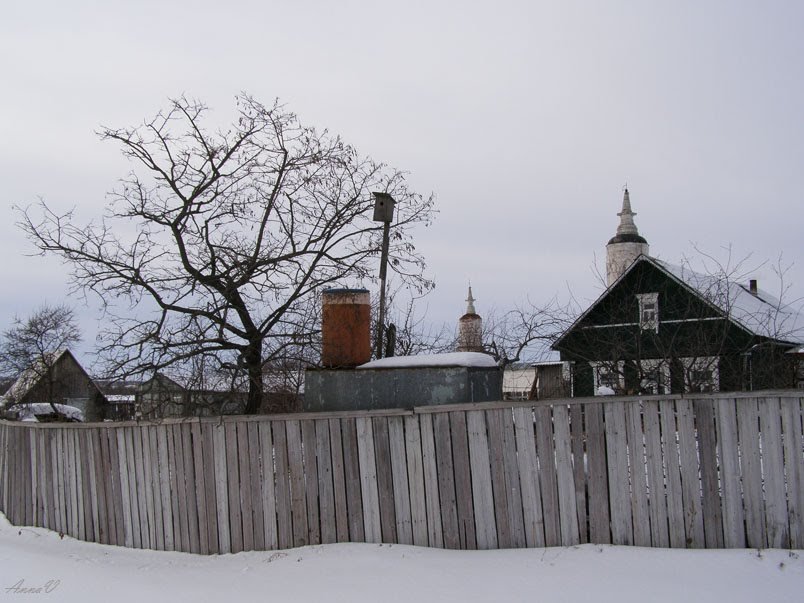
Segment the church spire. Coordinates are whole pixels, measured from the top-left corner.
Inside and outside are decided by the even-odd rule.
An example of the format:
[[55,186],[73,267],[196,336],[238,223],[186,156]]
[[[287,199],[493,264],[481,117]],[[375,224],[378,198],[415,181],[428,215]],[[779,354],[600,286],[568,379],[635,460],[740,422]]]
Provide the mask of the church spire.
[[473,296],[471,286],[469,286],[466,313],[460,317],[458,324],[458,341],[457,352],[483,352],[482,333],[482,319],[476,312],[474,304],[475,300]]
[[617,235],[638,235],[638,229],[634,222],[633,218],[636,214],[631,208],[629,192],[627,186],[624,189],[624,194],[623,198],[622,211],[617,214],[620,218],[620,223],[617,229]]
[[468,289],[467,307],[466,314],[476,314],[474,303],[475,299],[473,298],[471,285]]
[[606,247],[607,257],[606,265],[607,273],[607,285],[611,286],[639,256],[649,254],[649,246],[647,242],[639,233],[633,219],[636,213],[632,211],[629,192],[626,185],[623,196],[622,209],[618,214],[620,221],[615,236],[608,243]]

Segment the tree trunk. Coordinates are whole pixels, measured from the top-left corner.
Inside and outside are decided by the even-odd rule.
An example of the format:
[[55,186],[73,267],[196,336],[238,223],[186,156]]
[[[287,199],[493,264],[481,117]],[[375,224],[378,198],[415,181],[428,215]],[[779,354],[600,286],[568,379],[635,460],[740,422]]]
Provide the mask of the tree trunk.
[[257,342],[252,342],[243,355],[248,372],[249,384],[249,388],[247,402],[244,410],[244,414],[251,415],[259,413],[262,403],[263,386],[262,371],[262,357],[261,353],[262,345],[262,339]]

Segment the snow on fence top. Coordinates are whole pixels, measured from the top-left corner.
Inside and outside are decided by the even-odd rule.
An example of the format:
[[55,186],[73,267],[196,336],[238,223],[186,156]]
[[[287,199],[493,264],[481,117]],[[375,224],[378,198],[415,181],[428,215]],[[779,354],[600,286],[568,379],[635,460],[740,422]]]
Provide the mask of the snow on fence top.
[[497,367],[495,360],[489,355],[477,352],[456,352],[443,354],[427,354],[407,356],[390,357],[372,361],[358,366],[357,369],[371,369],[441,367],[463,367],[484,368]]

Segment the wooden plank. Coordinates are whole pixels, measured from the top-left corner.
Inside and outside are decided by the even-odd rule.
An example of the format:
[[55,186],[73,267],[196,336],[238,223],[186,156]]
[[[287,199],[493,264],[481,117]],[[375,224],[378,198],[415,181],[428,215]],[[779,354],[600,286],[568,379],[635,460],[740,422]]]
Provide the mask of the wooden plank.
[[363,506],[365,537],[366,542],[378,543],[382,541],[379,508],[379,498],[377,484],[376,466],[371,417],[361,417],[356,419],[358,454],[360,466],[360,482]]
[[308,544],[321,544],[321,539],[318,482],[318,462],[316,456],[316,434],[314,421],[308,419],[301,421],[304,458],[304,468],[307,511]]
[[390,454],[396,524],[397,540],[398,544],[413,544],[413,540],[410,497],[410,488],[408,479],[407,456],[405,448],[405,439],[403,417],[388,417],[388,423],[390,443]]
[[226,468],[229,516],[229,527],[231,539],[231,553],[237,553],[244,551],[243,530],[243,515],[241,507],[240,492],[239,457],[237,435],[237,425],[233,423],[224,423],[224,430],[226,446]]
[[383,542],[392,543],[397,543],[396,511],[394,504],[394,489],[391,462],[390,436],[388,430],[388,417],[373,417],[373,428],[375,447],[378,489],[378,497],[380,508],[380,518],[382,538]]
[[722,510],[724,537],[724,544],[726,548],[745,548],[745,526],[743,508],[743,501],[739,460],[737,426],[735,400],[726,398],[716,400],[716,420],[720,467],[720,480],[722,492]]
[[645,401],[643,405],[645,444],[649,498],[649,505],[651,536],[651,546],[666,548],[670,546],[670,540],[666,491],[666,482],[662,452],[661,431],[659,411],[660,401]]
[[337,419],[328,419],[328,427],[330,438],[330,450],[332,458],[332,471],[336,526],[336,542],[346,542],[350,541],[349,526],[350,522],[348,512],[342,432],[341,431],[341,421]]
[[461,545],[458,528],[458,517],[453,460],[449,418],[449,414],[441,413],[434,416],[433,421],[439,491],[439,503],[441,515],[443,546],[448,549],[460,549]]
[[293,531],[293,547],[309,545],[308,538],[307,507],[306,499],[303,458],[302,453],[300,425],[299,421],[289,420],[286,424],[289,472],[290,476],[292,521]]
[[717,459],[715,421],[713,399],[694,399],[693,403],[698,439],[698,448],[700,460],[702,491],[702,502],[705,540],[707,548],[723,548],[723,523],[718,482],[718,464]]
[[648,496],[644,436],[642,428],[641,405],[639,401],[626,403],[626,429],[628,444],[631,487],[631,498],[634,540],[634,544],[638,546],[650,546],[651,542],[650,517],[648,507]]
[[363,516],[363,507],[360,477],[360,465],[358,457],[358,445],[355,419],[342,419],[341,423],[345,484],[349,531],[349,541],[354,542],[365,542],[366,537]]
[[191,538],[190,534],[191,528],[189,518],[186,483],[185,482],[185,456],[184,443],[182,435],[182,424],[174,424],[169,425],[173,443],[171,459],[171,467],[175,474],[175,482],[172,482],[172,495],[178,499],[177,514],[174,521],[174,527],[177,531],[174,537],[177,548],[183,552],[191,552]]
[[579,544],[580,540],[576,502],[575,483],[573,469],[568,407],[563,404],[553,405],[554,436],[556,455],[556,463],[561,541],[564,546]]
[[608,460],[609,492],[610,500],[612,544],[629,545],[634,544],[628,469],[626,423],[626,411],[624,402],[612,401],[604,406],[606,445]]
[[536,443],[545,531],[545,546],[561,546],[561,541],[558,490],[556,470],[551,408],[546,406],[539,406],[534,409],[536,434]]
[[32,519],[30,525],[40,525],[40,520],[41,514],[38,502],[39,497],[38,492],[38,477],[37,473],[38,465],[38,459],[36,438],[37,430],[27,430],[29,436],[28,447],[28,458],[29,468],[32,478],[30,483],[31,493],[31,497],[33,502],[32,509]]
[[573,473],[576,503],[576,508],[580,542],[589,543],[589,519],[587,503],[586,478],[586,461],[585,444],[586,436],[583,419],[584,407],[579,404],[570,404],[570,421],[571,445],[573,464]]
[[287,440],[286,421],[272,421],[272,431],[275,455],[276,471],[276,487],[277,517],[279,549],[292,548],[294,542],[293,533],[293,518],[291,498],[290,473]]
[[176,550],[174,535],[175,531],[174,524],[173,505],[171,493],[171,474],[170,457],[168,449],[168,437],[169,427],[165,425],[158,425],[153,427],[156,432],[158,465],[159,469],[159,496],[161,500],[163,539],[165,550],[170,551]]
[[328,544],[337,542],[335,499],[333,481],[332,456],[330,442],[329,424],[327,420],[314,421],[315,429],[315,445],[318,467],[318,488],[320,508],[321,544]]
[[[125,428],[116,429],[116,436],[117,444],[116,449],[117,453],[120,479],[120,486],[122,514],[124,533],[123,545],[130,548],[134,546],[133,528],[133,524],[129,484],[128,457],[126,452],[125,437]],[[59,456],[64,459],[62,452],[61,431],[58,435]],[[59,488],[60,492],[60,500],[64,500],[62,488],[63,486],[60,478]]]
[[682,482],[682,499],[686,538],[687,546],[693,548],[704,548],[705,544],[698,451],[692,401],[683,399],[676,402]]
[[[43,452],[42,457],[44,465],[42,469],[44,480],[45,505],[44,512],[46,521],[45,527],[51,530],[57,530],[56,523],[56,505],[61,503],[55,499],[53,464],[52,458],[53,454],[52,446],[53,436],[52,430],[46,430],[42,432],[42,438]],[[102,465],[103,457],[103,453],[95,456],[101,461],[101,469],[98,474],[102,477],[106,475]],[[2,436],[0,436],[0,452],[5,456],[6,452],[2,449],[3,443]],[[104,544],[110,544],[108,537]],[[4,428],[0,425],[0,434]],[[99,432],[95,432],[97,436]]]
[[591,543],[607,544],[611,543],[611,522],[609,510],[609,494],[607,452],[605,435],[604,410],[603,405],[589,405],[584,406],[586,439],[586,462],[588,466],[589,529],[589,538]]
[[143,481],[138,484],[138,490],[140,494],[140,499],[144,503],[145,511],[144,517],[145,517],[148,525],[143,528],[147,531],[148,539],[148,544],[146,548],[155,549],[160,549],[157,543],[157,532],[155,522],[155,508],[153,495],[152,470],[152,466],[150,458],[150,439],[148,426],[142,426],[136,430],[135,435],[139,438],[136,444],[140,449],[140,461],[142,468]]
[[422,442],[422,461],[427,521],[427,546],[440,548],[444,546],[444,541],[441,520],[441,512],[439,495],[438,467],[436,458],[435,439],[433,429],[433,415],[423,415],[418,418],[419,422]]
[[417,546],[428,546],[427,508],[426,501],[421,433],[418,416],[405,416],[404,421],[406,457],[410,492],[411,518],[413,543]]
[[219,553],[232,553],[232,541],[230,525],[228,486],[228,467],[226,459],[226,434],[225,425],[221,423],[214,426],[213,431],[215,479]]
[[[88,453],[86,446],[86,441],[83,436],[85,430],[73,429],[72,432],[75,444],[75,448],[77,456],[77,464],[79,469],[78,484],[80,505],[82,539],[90,542],[94,540],[94,534],[92,524],[92,504],[90,499],[91,495],[89,488],[90,482],[88,472],[89,472]],[[30,431],[28,435],[33,435]]]
[[670,546],[674,548],[684,548],[686,544],[686,538],[681,480],[681,470],[678,446],[678,441],[674,401],[670,400],[661,400],[660,405],[660,420],[662,435],[662,455],[666,470],[666,480],[667,508]]
[[783,456],[781,430],[781,411],[779,398],[769,397],[759,401],[759,410],[762,439],[761,455],[765,486],[765,515],[768,540],[768,548],[788,548],[789,544],[788,509],[785,492]]
[[784,461],[787,480],[789,524],[790,528],[790,547],[796,549],[804,549],[804,457],[802,453],[804,446],[802,439],[802,417],[800,401],[799,397],[785,397],[780,400],[782,412],[782,426],[784,437]]
[[[106,432],[107,436],[107,444],[109,452],[109,469],[111,492],[111,507],[114,513],[115,535],[114,540],[110,543],[121,546],[125,545],[126,535],[123,506],[124,508],[122,490],[118,440],[119,429],[110,429]],[[64,499],[58,498],[59,501]]]
[[79,438],[83,438],[83,448],[85,452],[85,476],[88,477],[88,485],[85,481],[85,497],[89,496],[89,512],[92,520],[87,522],[89,527],[88,532],[88,539],[94,542],[100,542],[100,520],[98,482],[95,467],[95,450],[92,440],[92,434],[94,430],[89,429],[79,430]]
[[513,417],[512,409],[502,410],[503,428],[503,454],[505,477],[505,484],[508,501],[508,515],[512,534],[511,545],[516,548],[522,548],[526,546],[522,500],[519,477],[519,471],[517,462],[516,441],[516,435]]
[[262,499],[262,482],[263,478],[261,470],[261,446],[258,428],[259,424],[255,422],[246,422],[249,445],[249,462],[251,479],[250,488],[251,506],[253,518],[253,545],[255,550],[260,551],[266,550],[265,539],[264,514]]
[[195,478],[195,506],[197,511],[199,530],[199,553],[207,555],[211,552],[209,541],[207,502],[206,494],[207,490],[204,462],[204,443],[199,422],[193,422],[190,426],[190,437],[192,441],[191,451],[192,455],[193,471]]
[[543,517],[534,431],[534,421],[532,408],[520,407],[513,410],[517,451],[517,461],[522,500],[525,542],[527,547],[545,547],[545,538]]
[[[140,435],[140,427],[128,428],[127,447],[129,447],[133,458],[133,463],[132,467],[134,472],[130,478],[131,482],[132,505],[135,506],[135,518],[139,527],[140,545],[141,548],[150,548],[149,530],[147,512],[147,503],[145,499],[144,484],[145,482],[142,455],[142,445]],[[135,528],[135,540],[138,531]]]
[[252,506],[250,453],[248,437],[248,424],[239,421],[235,426],[235,435],[237,443],[237,453],[238,479],[237,484],[239,504],[241,512],[242,534],[242,550],[247,551],[254,550],[254,528]]
[[[505,473],[503,424],[502,414],[507,411],[500,409],[485,410],[486,426],[488,434],[487,446],[490,464],[491,489],[493,494],[491,506],[494,512],[494,520],[496,524],[496,537],[499,548],[513,548],[513,540],[508,489],[506,484]],[[483,511],[477,509],[478,498],[475,494],[476,503],[475,508],[476,523],[480,524]],[[477,530],[479,547],[480,545],[480,533],[483,526],[478,525]],[[473,467],[473,494],[475,490],[474,484],[476,477]],[[470,430],[470,452],[472,443]]]
[[[474,508],[476,547],[483,550],[496,549],[498,541],[495,517],[495,504],[490,465],[490,456],[485,414],[482,410],[466,412],[466,427],[468,435],[468,446],[472,479],[471,486]],[[457,435],[453,429],[453,444]]]
[[151,486],[151,492],[153,508],[153,513],[150,524],[154,526],[155,535],[155,548],[159,550],[166,550],[165,541],[165,533],[164,516],[162,505],[163,500],[161,490],[162,483],[158,449],[157,432],[157,426],[142,426],[147,439],[146,473],[148,473]]
[[765,530],[763,489],[761,468],[759,420],[757,399],[739,399],[737,407],[738,437],[741,456],[741,468],[744,490],[744,505],[747,546],[754,548],[763,548],[767,546],[767,535]]
[[193,448],[191,432],[191,422],[178,425],[179,432],[175,435],[181,435],[182,452],[180,460],[183,466],[184,478],[184,494],[186,502],[186,511],[189,546],[189,552],[194,553],[200,552],[200,529],[198,519],[198,503],[196,492]]
[[274,550],[279,548],[277,524],[276,496],[273,440],[271,427],[273,422],[263,422],[258,424],[260,447],[262,482],[261,498],[263,507],[263,517],[264,539],[266,550]]
[[[80,467],[78,461],[78,453],[73,430],[64,430],[69,472],[68,477],[68,481],[70,493],[71,513],[71,528],[70,535],[78,539],[82,539],[83,526],[82,501],[80,497]],[[20,446],[18,450],[23,451],[25,431],[20,429]],[[25,475],[21,472],[20,479],[20,488],[24,489]],[[23,509],[27,509],[24,498],[20,498]],[[21,458],[18,467],[22,470],[24,466]],[[28,523],[27,519],[23,519],[24,523]]]
[[450,430],[451,434],[457,510],[459,543],[462,549],[477,549],[473,504],[470,461],[466,415],[463,411],[449,412]]
[[217,483],[215,471],[215,454],[214,431],[216,427],[209,423],[199,424],[203,451],[204,492],[206,512],[207,543],[210,553],[215,554],[220,553],[218,522],[217,497]]

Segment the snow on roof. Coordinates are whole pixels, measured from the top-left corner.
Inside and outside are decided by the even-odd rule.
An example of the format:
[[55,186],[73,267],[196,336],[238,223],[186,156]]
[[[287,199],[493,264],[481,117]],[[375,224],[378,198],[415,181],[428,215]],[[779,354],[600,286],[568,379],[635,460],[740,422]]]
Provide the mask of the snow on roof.
[[496,361],[489,355],[477,352],[456,352],[443,354],[424,354],[420,355],[391,357],[372,361],[357,367],[359,369],[412,368],[417,367],[479,367],[484,368],[497,367]]
[[13,401],[22,399],[40,380],[47,371],[46,363],[53,367],[60,360],[63,355],[70,352],[66,349],[62,349],[48,354],[48,359],[37,359],[35,366],[31,366],[23,371],[9,388],[4,397],[7,401]]
[[650,258],[653,262],[696,291],[705,299],[726,313],[733,320],[754,334],[774,339],[799,343],[804,342],[804,318],[799,311],[784,303],[774,296],[760,289],[754,294],[744,285],[716,275],[701,274],[684,267],[671,264],[654,258]]
[[[48,415],[53,413],[53,407],[48,403],[29,403],[16,406],[14,408],[18,413],[18,421],[37,421],[37,415]],[[82,410],[72,406],[60,404],[55,404],[56,409],[63,415],[72,420],[82,422],[84,421],[84,414]]]

